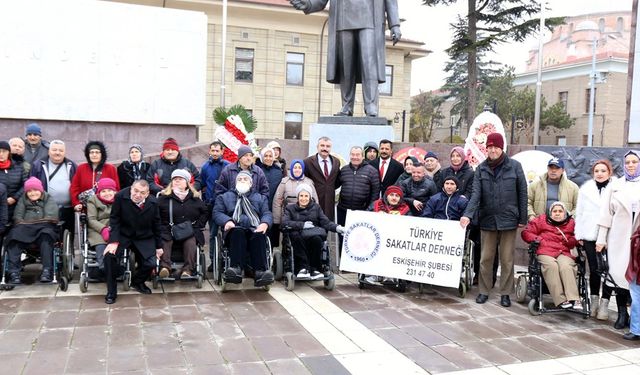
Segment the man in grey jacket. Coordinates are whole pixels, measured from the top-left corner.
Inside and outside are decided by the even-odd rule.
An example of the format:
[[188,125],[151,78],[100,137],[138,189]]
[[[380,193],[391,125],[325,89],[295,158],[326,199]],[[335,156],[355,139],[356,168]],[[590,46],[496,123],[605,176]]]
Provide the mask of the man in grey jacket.
[[478,218],[481,235],[482,251],[481,255],[479,285],[480,292],[476,299],[477,303],[482,304],[487,301],[489,292],[492,288],[492,280],[493,265],[497,247],[499,253],[501,270],[500,283],[501,305],[508,308],[511,304],[509,296],[514,290],[514,268],[513,257],[517,229],[524,226],[527,222],[527,183],[522,167],[519,162],[508,157],[504,152],[504,137],[498,133],[492,133],[487,138],[486,144],[488,153],[486,160],[479,165],[474,174],[473,191],[470,201],[460,221],[461,226],[466,227],[478,210]]

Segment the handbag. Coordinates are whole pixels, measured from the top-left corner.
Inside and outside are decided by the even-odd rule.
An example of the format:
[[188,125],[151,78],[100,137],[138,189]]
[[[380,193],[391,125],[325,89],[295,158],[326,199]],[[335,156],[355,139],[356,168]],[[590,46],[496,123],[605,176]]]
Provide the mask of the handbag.
[[172,202],[174,201],[170,199],[169,206],[170,221],[169,224],[170,225],[172,238],[177,241],[182,241],[194,236],[194,231],[192,223],[188,220],[184,222],[177,224],[173,224],[173,207]]
[[316,227],[304,229],[301,230],[301,235],[303,239],[307,239],[315,236],[319,236],[322,238],[326,238],[327,234],[326,230],[324,228],[315,226]]

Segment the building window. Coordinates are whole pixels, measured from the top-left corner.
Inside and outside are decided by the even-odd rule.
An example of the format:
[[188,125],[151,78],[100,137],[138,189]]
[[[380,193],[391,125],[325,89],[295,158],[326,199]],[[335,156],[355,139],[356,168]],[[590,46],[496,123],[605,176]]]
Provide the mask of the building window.
[[287,64],[287,68],[286,79],[287,85],[293,85],[302,86],[304,79],[304,61],[305,55],[301,53],[297,53],[287,52],[286,58]]
[[599,31],[601,32],[601,33],[605,31],[605,20],[604,18],[600,18],[598,24]]
[[235,53],[235,80],[245,82],[253,82],[253,73],[254,53],[253,49],[240,48],[236,48]]
[[568,92],[566,91],[561,91],[563,92],[559,92],[558,99],[559,102],[562,103],[563,108],[565,112],[567,112],[568,98]]
[[[586,89],[585,94],[585,113],[589,113],[590,94],[591,90],[590,89]],[[594,107],[593,112],[596,113],[597,111],[597,88],[595,88],[594,91]]]
[[302,113],[296,112],[285,112],[285,139],[302,139]]
[[556,136],[556,144],[559,146],[565,146],[567,145],[567,141],[566,136]]
[[385,65],[385,82],[380,84],[379,85],[379,93],[382,95],[388,96],[392,96],[393,80],[393,66],[389,65]]
[[[589,135],[585,134],[582,136],[582,140],[583,146],[587,146],[588,144],[588,136]],[[593,139],[593,134],[592,136],[592,141]]]
[[622,17],[618,17],[617,20],[616,26],[616,30],[618,33],[622,33],[624,29],[624,22]]

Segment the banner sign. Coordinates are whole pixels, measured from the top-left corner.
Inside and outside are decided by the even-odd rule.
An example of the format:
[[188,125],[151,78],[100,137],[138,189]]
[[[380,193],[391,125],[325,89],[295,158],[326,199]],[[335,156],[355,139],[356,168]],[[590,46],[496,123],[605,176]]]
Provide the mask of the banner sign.
[[457,221],[452,221],[349,210],[347,214],[340,266],[341,270],[413,281],[423,283],[457,288],[460,280],[464,249],[465,231]]

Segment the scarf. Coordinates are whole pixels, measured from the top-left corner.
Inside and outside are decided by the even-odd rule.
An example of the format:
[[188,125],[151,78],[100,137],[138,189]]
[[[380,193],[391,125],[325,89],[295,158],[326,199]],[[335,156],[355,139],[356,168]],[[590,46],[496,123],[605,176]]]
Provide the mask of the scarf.
[[177,197],[182,201],[184,201],[186,198],[188,194],[189,190],[187,189],[183,191],[173,188],[172,190],[173,194]]
[[610,179],[606,180],[602,182],[599,182],[594,180],[598,189],[599,193],[601,193],[602,189],[603,189],[607,186],[610,181]]
[[454,152],[458,153],[461,157],[462,158],[460,164],[456,165],[452,163],[450,163],[451,168],[456,172],[458,172],[463,166],[466,160],[465,159],[465,155],[464,150],[461,146],[457,146],[452,149],[450,153],[450,157]]
[[504,162],[506,154],[503,152],[499,158],[494,160],[488,158],[486,159],[489,167],[493,170],[494,170]]
[[100,194],[95,195],[97,196],[98,200],[102,202],[102,203],[106,205],[110,205],[114,202],[115,198],[115,194],[114,197],[112,199],[108,200],[105,199],[100,196]]
[[9,169],[11,165],[11,161],[9,157],[8,159],[2,162],[0,162],[0,169]]
[[[297,181],[304,179],[305,175],[305,165],[303,161],[299,159],[293,159],[289,168],[289,177],[294,180],[299,180]],[[300,164],[302,168],[302,172],[300,176],[296,178],[293,172],[293,168],[296,164]]]
[[252,206],[246,194],[239,194],[238,192],[238,196],[232,217],[234,223],[239,224],[242,214],[246,215],[249,219],[251,229],[257,228],[260,222],[258,215]]

